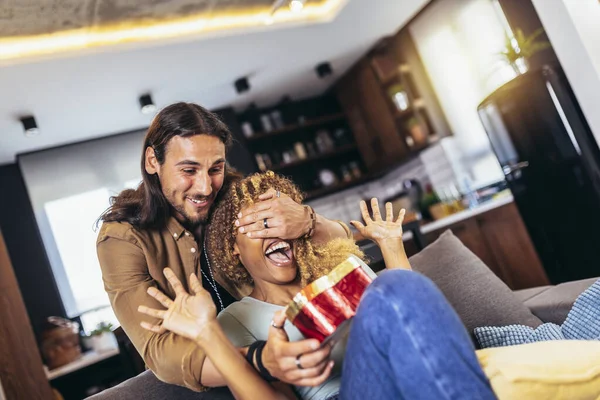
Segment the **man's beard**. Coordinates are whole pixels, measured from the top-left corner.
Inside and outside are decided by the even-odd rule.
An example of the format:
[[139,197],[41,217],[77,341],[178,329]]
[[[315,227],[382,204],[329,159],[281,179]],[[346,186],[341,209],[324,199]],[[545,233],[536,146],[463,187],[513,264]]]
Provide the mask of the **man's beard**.
[[209,213],[202,215],[190,216],[186,211],[184,206],[174,206],[172,203],[171,206],[185,219],[182,222],[183,225],[190,229],[194,229],[200,225],[206,224],[208,220]]

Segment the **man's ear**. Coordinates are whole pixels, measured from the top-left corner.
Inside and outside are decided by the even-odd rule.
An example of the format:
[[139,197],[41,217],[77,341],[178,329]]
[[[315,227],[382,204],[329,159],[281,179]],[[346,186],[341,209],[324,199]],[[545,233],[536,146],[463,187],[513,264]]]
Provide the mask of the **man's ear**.
[[155,153],[154,149],[150,146],[148,146],[145,151],[145,169],[147,173],[151,175],[156,174],[160,171],[159,170],[160,166]]
[[235,256],[239,256],[240,254],[239,248],[237,243],[238,242],[234,243],[233,250],[233,255]]

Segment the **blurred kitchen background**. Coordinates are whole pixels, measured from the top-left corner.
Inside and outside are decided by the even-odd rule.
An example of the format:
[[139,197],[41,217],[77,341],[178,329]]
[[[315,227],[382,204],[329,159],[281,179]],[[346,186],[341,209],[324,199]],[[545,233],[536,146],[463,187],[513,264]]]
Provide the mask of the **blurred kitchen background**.
[[[0,223],[4,263],[15,270],[0,288],[21,293],[24,306],[18,320],[31,327],[47,367],[45,378],[66,398],[80,398],[115,384],[143,369],[125,337],[97,339],[118,326],[105,295],[95,249],[95,222],[108,205],[109,196],[139,184],[142,137],[159,108],[178,101],[196,102],[218,113],[237,139],[229,158],[230,164],[244,173],[269,170],[291,177],[305,192],[306,202],[328,218],[347,221],[360,218],[358,201],[374,197],[407,209],[405,247],[411,256],[449,228],[513,290],[598,276],[600,253],[594,232],[600,224],[600,112],[600,3],[596,0],[178,0],[163,2],[138,0],[10,0],[0,2]],[[44,346],[59,330],[77,330],[85,353],[56,360]],[[382,265],[375,247],[356,236],[376,267]]]

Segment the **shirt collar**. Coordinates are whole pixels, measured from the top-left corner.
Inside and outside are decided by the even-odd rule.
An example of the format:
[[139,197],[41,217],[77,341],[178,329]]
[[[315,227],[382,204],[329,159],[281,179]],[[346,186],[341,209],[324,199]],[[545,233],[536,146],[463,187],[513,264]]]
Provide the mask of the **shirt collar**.
[[190,234],[186,230],[181,224],[175,217],[171,216],[168,221],[167,224],[167,228],[173,238],[177,241],[183,236],[187,233]]

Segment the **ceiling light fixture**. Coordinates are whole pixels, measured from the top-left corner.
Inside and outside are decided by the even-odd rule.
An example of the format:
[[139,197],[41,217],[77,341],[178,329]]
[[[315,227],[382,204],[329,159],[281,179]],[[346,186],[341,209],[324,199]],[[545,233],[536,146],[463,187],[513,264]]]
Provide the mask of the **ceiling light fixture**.
[[233,83],[238,94],[241,94],[250,90],[249,80],[245,77],[243,77],[238,79]]
[[310,2],[295,0],[303,5],[302,13],[292,12],[286,5],[290,5],[290,0],[274,0],[271,8],[241,13],[218,13],[208,18],[203,14],[162,20],[151,23],[133,20],[117,24],[87,27],[45,34],[5,38],[0,38],[0,65],[6,60],[12,60],[29,57],[55,57],[61,53],[129,43],[144,42],[204,34],[224,33],[230,30],[263,27],[272,21],[267,17],[270,15],[274,23],[279,24],[303,22],[327,22],[332,20],[350,0],[323,0],[319,2]]
[[36,136],[39,135],[39,131],[35,118],[32,116],[26,116],[21,118],[20,119],[20,120],[23,126],[25,136],[30,137]]
[[152,99],[151,95],[149,94],[145,94],[139,97],[139,103],[141,108],[141,112],[144,114],[151,114],[156,112],[157,108]]
[[318,77],[322,79],[330,75],[332,75],[333,71],[330,63],[328,62],[325,62],[318,64],[315,68]]
[[289,7],[292,12],[297,13],[301,12],[303,10],[304,6],[304,4],[306,0],[291,0],[289,4]]

